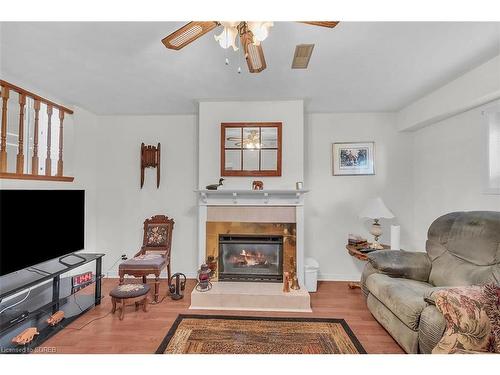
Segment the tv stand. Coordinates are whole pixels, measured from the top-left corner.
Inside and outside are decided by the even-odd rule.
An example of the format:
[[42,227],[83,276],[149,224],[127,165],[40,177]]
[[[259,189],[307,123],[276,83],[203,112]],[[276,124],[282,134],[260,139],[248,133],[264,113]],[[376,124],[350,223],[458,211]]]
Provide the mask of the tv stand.
[[[29,352],[89,310],[101,302],[102,258],[104,254],[79,253],[70,255],[76,255],[81,261],[76,264],[64,263],[58,258],[0,277],[0,301],[23,291],[31,290],[30,296],[20,304],[12,307],[12,310],[29,311],[28,316],[16,321],[12,311],[8,314],[10,309],[3,312],[0,316],[2,322],[7,319],[9,324],[4,324],[0,333],[0,348],[3,353]],[[67,272],[94,261],[95,261],[95,289],[93,294],[74,294],[71,283],[71,277],[60,277]],[[31,343],[23,347],[12,344],[10,340],[19,333],[30,327],[36,327],[40,333]],[[59,310],[64,310],[65,318],[54,327],[47,324],[46,319]],[[16,298],[20,301],[26,295],[19,295],[4,303],[0,310],[12,303],[16,303]],[[50,284],[44,283],[49,280],[53,282]]]

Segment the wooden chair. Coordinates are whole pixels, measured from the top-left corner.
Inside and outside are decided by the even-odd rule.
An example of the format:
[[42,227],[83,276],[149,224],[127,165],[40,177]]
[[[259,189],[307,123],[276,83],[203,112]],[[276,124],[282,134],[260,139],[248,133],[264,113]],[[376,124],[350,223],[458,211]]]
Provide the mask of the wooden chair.
[[119,269],[120,285],[124,283],[124,276],[128,275],[136,277],[142,277],[143,283],[146,283],[148,275],[155,274],[155,302],[159,301],[159,277],[162,270],[166,267],[169,281],[171,274],[170,260],[172,233],[174,224],[174,220],[163,215],[157,215],[145,220],[144,225],[144,229],[143,244],[139,252],[132,258],[120,264]]

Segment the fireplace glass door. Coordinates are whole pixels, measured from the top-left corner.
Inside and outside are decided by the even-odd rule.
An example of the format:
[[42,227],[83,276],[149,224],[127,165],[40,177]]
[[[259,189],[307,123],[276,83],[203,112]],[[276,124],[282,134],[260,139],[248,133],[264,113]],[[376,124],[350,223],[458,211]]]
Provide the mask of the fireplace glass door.
[[262,281],[281,282],[283,279],[283,237],[271,235],[264,236],[244,235],[219,235],[219,281]]

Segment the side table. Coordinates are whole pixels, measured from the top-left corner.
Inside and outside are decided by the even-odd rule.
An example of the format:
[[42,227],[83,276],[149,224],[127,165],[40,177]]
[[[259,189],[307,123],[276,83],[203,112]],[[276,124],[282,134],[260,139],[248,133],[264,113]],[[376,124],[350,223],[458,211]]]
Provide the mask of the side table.
[[[367,255],[371,253],[364,253],[359,250],[355,245],[346,245],[346,249],[350,255],[362,261],[366,261],[368,260],[368,256]],[[350,282],[349,281],[348,286],[350,289],[361,288],[360,283],[358,282]],[[387,245],[381,245],[383,246],[383,250],[389,249],[391,247]],[[379,250],[373,250],[376,251],[381,251]]]

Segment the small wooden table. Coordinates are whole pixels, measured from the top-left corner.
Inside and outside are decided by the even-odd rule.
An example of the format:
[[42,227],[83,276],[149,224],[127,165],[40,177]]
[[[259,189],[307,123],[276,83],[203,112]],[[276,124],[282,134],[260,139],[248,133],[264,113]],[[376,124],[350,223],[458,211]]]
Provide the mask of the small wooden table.
[[[349,254],[350,255],[358,259],[363,261],[367,261],[368,259],[368,254],[372,253],[373,252],[368,253],[364,253],[359,250],[355,245],[346,245],[346,248]],[[350,282],[349,281],[348,286],[350,289],[361,288],[360,283],[358,282]],[[390,248],[390,246],[386,245],[382,245],[383,247],[384,248],[380,250],[385,250]],[[380,251],[378,250],[373,250],[376,251]]]

